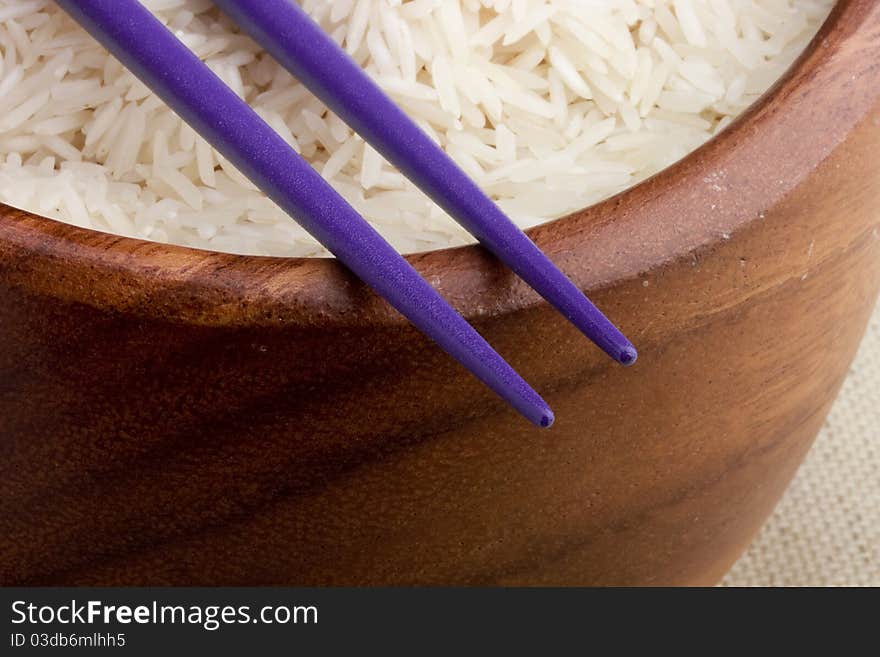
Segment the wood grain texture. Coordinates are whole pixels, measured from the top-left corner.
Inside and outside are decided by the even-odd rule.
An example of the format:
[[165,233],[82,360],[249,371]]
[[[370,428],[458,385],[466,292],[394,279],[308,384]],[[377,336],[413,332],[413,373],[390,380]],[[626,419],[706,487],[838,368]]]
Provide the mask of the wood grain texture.
[[240,257],[141,242],[86,231],[6,208],[0,209],[0,584],[709,584],[721,577],[763,523],[805,455],[845,375],[880,286],[880,2],[843,0],[805,56],[761,102],[725,133],[669,170],[613,199],[530,232],[539,244],[635,340],[641,355],[634,369],[616,367],[514,277],[474,246],[413,256],[411,261],[553,405],[558,424],[541,432],[520,419],[333,261]]

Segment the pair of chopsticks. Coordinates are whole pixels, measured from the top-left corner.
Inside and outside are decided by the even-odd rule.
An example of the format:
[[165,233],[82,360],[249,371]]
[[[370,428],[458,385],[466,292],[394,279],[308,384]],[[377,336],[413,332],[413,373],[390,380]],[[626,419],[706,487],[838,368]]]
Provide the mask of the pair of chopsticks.
[[[421,330],[530,421],[545,428],[554,422],[549,406],[417,272],[364,219],[264,121],[137,0],[56,0],[58,4],[218,151],[350,269]],[[416,125],[316,23],[291,0],[213,0],[230,17],[361,136],[618,363],[629,365],[637,359],[633,345],[433,141]]]

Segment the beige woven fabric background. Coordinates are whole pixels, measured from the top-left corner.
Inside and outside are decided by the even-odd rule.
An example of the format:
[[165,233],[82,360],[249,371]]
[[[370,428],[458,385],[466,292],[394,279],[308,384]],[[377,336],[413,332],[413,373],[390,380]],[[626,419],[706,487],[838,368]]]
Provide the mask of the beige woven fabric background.
[[723,584],[731,586],[880,585],[880,309],[879,305],[874,313],[858,355],[841,392],[813,448],[777,509],[755,541],[726,577]]

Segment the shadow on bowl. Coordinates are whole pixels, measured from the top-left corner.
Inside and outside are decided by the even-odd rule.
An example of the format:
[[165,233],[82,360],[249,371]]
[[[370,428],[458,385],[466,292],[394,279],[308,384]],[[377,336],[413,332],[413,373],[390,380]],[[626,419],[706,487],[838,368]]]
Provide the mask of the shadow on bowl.
[[410,256],[412,262],[554,406],[558,423],[545,433],[526,424],[333,261],[232,256],[143,242],[71,227],[2,206],[0,216],[0,583],[133,585],[712,584],[732,564],[770,513],[810,446],[848,369],[880,285],[880,5],[870,0],[843,0],[805,54],[780,83],[732,127],[673,167],[610,200],[529,232],[543,249],[635,340],[642,356],[629,371],[610,363],[528,288],[474,246]]

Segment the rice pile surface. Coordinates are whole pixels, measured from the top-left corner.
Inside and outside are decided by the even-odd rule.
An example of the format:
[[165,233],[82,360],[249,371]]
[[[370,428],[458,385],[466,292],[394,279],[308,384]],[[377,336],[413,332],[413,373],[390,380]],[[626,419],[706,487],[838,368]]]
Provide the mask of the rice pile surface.
[[[666,167],[718,132],[771,85],[800,53],[834,4],[830,0],[306,0],[300,3],[447,152],[523,227],[535,225],[601,200]],[[287,255],[326,255],[316,243],[48,0],[0,0],[0,201],[75,224],[130,236],[236,253]],[[414,252],[470,242],[471,238],[273,61],[213,9],[210,0],[144,0],[145,4],[204,60],[402,252]]]

